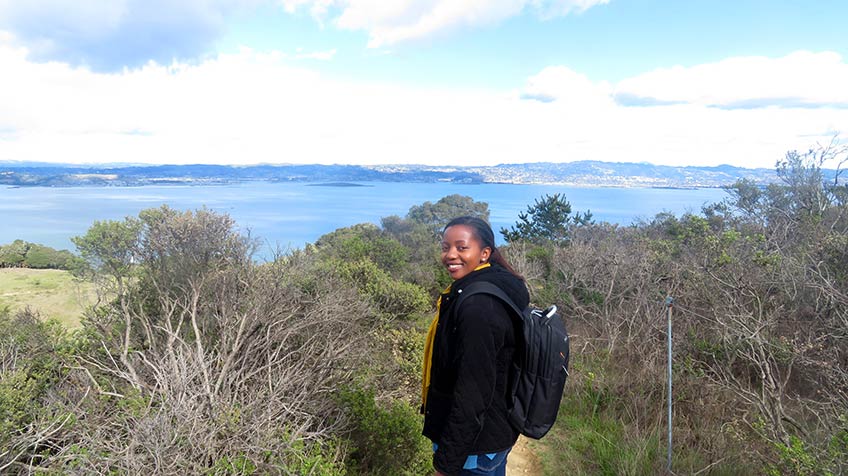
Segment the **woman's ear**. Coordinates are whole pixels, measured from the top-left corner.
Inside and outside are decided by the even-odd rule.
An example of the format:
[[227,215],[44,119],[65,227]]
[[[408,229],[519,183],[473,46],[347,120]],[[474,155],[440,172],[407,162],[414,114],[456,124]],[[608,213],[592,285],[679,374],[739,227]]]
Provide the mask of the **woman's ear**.
[[488,261],[491,256],[491,248],[487,247],[486,247],[482,250],[481,255],[481,263],[483,263],[488,262]]

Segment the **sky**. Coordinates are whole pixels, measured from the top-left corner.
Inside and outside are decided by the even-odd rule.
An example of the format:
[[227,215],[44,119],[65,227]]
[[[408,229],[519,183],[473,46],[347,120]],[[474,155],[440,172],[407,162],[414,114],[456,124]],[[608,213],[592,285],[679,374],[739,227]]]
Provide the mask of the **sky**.
[[463,166],[591,160],[679,165],[729,165],[771,168],[788,150],[806,150],[835,141],[848,144],[848,36],[844,28],[848,5],[845,0],[685,0],[0,0],[0,160],[66,163],[225,164],[292,163],[337,164],[421,164]]

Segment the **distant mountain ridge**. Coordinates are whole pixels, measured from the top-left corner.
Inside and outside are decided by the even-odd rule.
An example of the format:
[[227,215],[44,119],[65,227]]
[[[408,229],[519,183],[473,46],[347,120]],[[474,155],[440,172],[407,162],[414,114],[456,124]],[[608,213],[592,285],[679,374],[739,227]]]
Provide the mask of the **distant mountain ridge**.
[[743,178],[764,185],[779,180],[774,170],[761,168],[751,169],[725,165],[711,167],[701,166],[688,166],[682,167],[635,163],[588,161],[563,163],[534,163],[460,167],[416,165],[258,165],[244,166],[195,164],[191,165],[137,165],[115,164],[91,165],[53,164],[16,162],[0,162],[0,185],[13,186],[43,186],[62,187],[99,185],[106,186],[135,186],[173,184],[187,185],[221,184],[252,181],[292,182],[444,182],[473,184],[482,183],[547,184],[599,187],[645,187],[700,188],[727,186]]

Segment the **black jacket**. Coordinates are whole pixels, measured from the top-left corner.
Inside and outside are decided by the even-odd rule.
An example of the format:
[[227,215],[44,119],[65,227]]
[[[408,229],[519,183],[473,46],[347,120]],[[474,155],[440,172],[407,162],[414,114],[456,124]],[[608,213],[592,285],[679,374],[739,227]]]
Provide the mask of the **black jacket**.
[[447,475],[459,473],[468,455],[501,451],[513,446],[519,434],[510,424],[507,418],[509,404],[507,396],[510,378],[513,374],[512,360],[520,327],[518,322],[499,299],[487,294],[477,294],[464,301],[460,309],[454,309],[454,305],[464,286],[476,281],[488,281],[500,287],[521,309],[529,303],[529,295],[525,283],[500,266],[495,265],[473,272],[453,283],[450,292],[442,295],[439,320],[434,340],[430,385],[425,409],[424,434],[438,445],[433,462],[436,469]]

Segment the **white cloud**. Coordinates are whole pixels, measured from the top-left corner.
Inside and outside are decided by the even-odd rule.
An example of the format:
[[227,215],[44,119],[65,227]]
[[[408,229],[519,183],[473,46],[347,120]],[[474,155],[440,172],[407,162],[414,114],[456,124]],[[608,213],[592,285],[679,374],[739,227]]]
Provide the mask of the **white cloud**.
[[323,24],[327,21],[339,29],[368,31],[370,47],[382,47],[409,40],[421,39],[458,28],[494,24],[530,10],[545,18],[580,12],[610,0],[272,0],[0,0],[0,31],[12,35],[17,45],[26,47],[30,58],[37,61],[57,61],[86,66],[97,71],[119,71],[125,67],[139,67],[151,61],[163,64],[207,57],[214,47],[214,42],[225,33],[227,20],[238,10],[252,10],[261,5],[276,4],[291,14],[303,8]]
[[[832,131],[848,132],[848,108],[822,106],[818,108],[780,107],[729,109],[694,103],[654,106],[624,106],[613,101],[618,86],[594,81],[566,67],[550,67],[528,79],[526,90],[510,92],[415,88],[392,84],[340,81],[299,66],[293,55],[245,50],[196,63],[178,63],[168,67],[152,64],[139,69],[106,74],[57,63],[30,62],[26,49],[0,45],[0,77],[0,159],[60,162],[232,163],[420,163],[461,165],[574,160],[641,161],[681,165],[733,163],[737,165],[772,167],[787,149],[808,147],[816,141],[827,141]],[[744,100],[742,91],[731,96]]]
[[323,21],[329,17],[340,29],[368,31],[370,47],[382,47],[406,41],[419,39],[459,28],[495,24],[530,9],[544,18],[566,15],[573,12],[579,13],[595,5],[606,4],[610,0],[397,0],[393,1],[375,0],[281,0],[287,11],[293,12],[302,7],[309,8],[312,15]]
[[152,60],[167,65],[175,59],[192,59],[207,53],[211,45],[225,31],[225,17],[238,8],[255,6],[263,0],[17,0],[0,0],[0,29],[11,33],[19,44],[27,47],[31,58],[42,61],[57,60],[77,65],[86,65],[96,70],[111,71],[142,65]]
[[802,51],[779,58],[753,57],[739,57],[726,59],[722,61],[685,68],[680,66],[652,71],[620,82],[616,89],[616,96],[625,103],[687,103],[729,108],[750,108],[772,106],[820,107],[825,106],[848,107],[848,67],[839,54],[832,52],[815,53]]
[[299,48],[297,52],[294,56],[295,59],[308,59],[324,61],[328,61],[333,59],[337,51],[338,50],[334,49],[324,51],[306,52]]
[[553,66],[546,68],[536,75],[529,78],[522,95],[524,99],[534,99],[543,102],[559,101],[561,103],[565,103],[574,108],[612,106],[612,87],[605,81],[597,83],[592,82],[589,78],[564,66]]
[[563,16],[572,13],[580,13],[594,6],[609,3],[609,0],[531,0],[529,3],[543,15],[543,17],[549,18],[557,16]]
[[556,117],[559,133],[569,150],[569,159],[589,158],[674,164],[711,164],[732,163],[743,166],[771,167],[788,149],[804,149],[817,143],[827,143],[836,132],[848,139],[848,95],[843,85],[848,83],[848,66],[838,54],[799,52],[775,59],[741,57],[688,68],[678,67],[660,70],[625,79],[614,85],[594,81],[563,66],[549,67],[529,78],[519,97],[543,101]]

